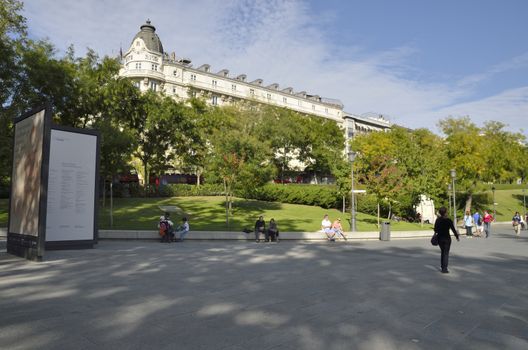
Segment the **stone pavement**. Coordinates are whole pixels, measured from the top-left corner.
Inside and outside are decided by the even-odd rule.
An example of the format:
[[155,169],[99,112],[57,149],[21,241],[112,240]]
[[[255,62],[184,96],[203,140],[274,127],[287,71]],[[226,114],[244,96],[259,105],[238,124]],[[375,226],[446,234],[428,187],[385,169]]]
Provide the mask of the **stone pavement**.
[[103,241],[93,250],[47,252],[43,263],[28,262],[0,252],[0,349],[383,349],[528,349],[528,233],[523,230],[521,239],[514,237],[511,227],[503,226],[489,239],[465,238],[453,242],[449,275],[438,272],[439,250],[426,239],[379,241],[258,243],[234,241],[193,241],[169,244],[140,241]]

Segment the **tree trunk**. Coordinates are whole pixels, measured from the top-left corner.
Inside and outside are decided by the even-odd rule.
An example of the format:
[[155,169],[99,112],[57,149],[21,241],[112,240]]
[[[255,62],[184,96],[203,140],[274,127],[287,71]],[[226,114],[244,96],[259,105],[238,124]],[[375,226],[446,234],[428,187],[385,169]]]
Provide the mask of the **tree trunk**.
[[200,187],[201,183],[201,176],[202,172],[200,168],[198,168],[196,172],[197,178],[197,184],[196,182],[197,187]]
[[346,199],[345,195],[343,195],[342,200],[342,211],[343,215],[345,213],[346,203]]
[[229,199],[228,194],[227,183],[225,179],[223,181],[225,194],[226,200],[225,198],[226,219],[226,226],[229,227],[229,210],[228,203]]
[[389,205],[389,211],[387,219],[390,220],[392,212],[392,208],[390,202]]
[[472,200],[472,194],[469,194],[466,200],[464,215],[467,211],[469,211],[471,212]]
[[378,230],[380,227],[380,204],[378,201],[377,206],[377,222],[378,220],[377,224]]

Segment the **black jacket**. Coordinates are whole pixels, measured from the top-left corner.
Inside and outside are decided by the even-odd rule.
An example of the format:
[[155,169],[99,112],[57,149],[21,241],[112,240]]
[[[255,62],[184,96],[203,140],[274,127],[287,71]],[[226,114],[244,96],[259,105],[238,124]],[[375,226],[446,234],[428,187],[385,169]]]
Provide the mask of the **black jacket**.
[[435,231],[438,235],[438,239],[441,240],[449,240],[450,238],[450,232],[448,231],[452,230],[457,240],[459,236],[454,225],[452,220],[450,218],[446,217],[438,217],[435,222],[434,229],[434,233]]

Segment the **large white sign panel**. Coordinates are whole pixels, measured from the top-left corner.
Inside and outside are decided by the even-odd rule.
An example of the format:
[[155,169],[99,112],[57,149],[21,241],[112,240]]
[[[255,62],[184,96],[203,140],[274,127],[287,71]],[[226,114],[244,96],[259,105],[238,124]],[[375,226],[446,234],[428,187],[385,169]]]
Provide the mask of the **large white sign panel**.
[[96,164],[97,136],[52,129],[51,133],[48,186],[46,232],[46,241],[94,240],[94,206],[96,182]]

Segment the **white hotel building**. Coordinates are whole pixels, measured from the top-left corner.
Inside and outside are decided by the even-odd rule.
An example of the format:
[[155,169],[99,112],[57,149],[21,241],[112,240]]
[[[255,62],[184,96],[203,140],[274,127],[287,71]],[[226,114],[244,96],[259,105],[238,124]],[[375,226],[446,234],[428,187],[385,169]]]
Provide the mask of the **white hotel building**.
[[223,69],[215,73],[211,71],[210,65],[203,64],[196,68],[192,67],[190,59],[177,58],[175,53],[168,54],[164,51],[161,41],[155,31],[155,27],[148,21],[140,27],[140,31],[136,34],[129,49],[123,55],[123,66],[119,74],[124,77],[130,78],[141,91],[151,90],[163,92],[167,95],[179,100],[186,100],[191,93],[204,98],[212,105],[223,105],[243,101],[250,101],[287,108],[304,114],[313,115],[333,120],[344,130],[347,140],[357,133],[389,129],[392,125],[381,116],[377,117],[363,117],[344,112],[342,103],[338,100],[325,98],[305,91],[294,91],[292,87],[282,88],[276,83],[265,85],[262,79],[247,79],[247,75],[230,76],[229,70]]

